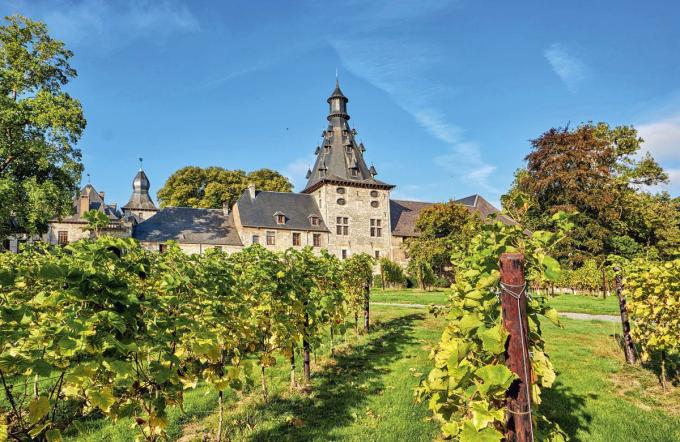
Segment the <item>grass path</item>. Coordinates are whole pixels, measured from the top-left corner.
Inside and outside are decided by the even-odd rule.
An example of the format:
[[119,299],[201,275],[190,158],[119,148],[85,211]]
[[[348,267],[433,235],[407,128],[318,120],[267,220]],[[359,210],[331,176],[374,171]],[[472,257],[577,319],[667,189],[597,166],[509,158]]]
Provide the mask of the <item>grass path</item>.
[[[418,381],[408,370],[427,373],[431,365],[427,357],[433,343],[438,340],[444,323],[442,318],[434,318],[424,310],[402,307],[374,306],[372,310],[373,329],[370,335],[355,339],[353,335],[333,360],[329,358],[327,345],[321,348],[313,365],[313,384],[310,392],[289,391],[289,365],[280,358],[267,374],[271,394],[269,403],[264,403],[257,388],[241,399],[229,394],[226,406],[225,431],[231,441],[431,441],[438,433],[437,425],[430,421],[426,404],[416,404],[413,399],[413,389]],[[548,351],[558,374],[554,388],[544,393],[541,409],[561,426],[574,441],[614,442],[643,441],[665,442],[680,440],[680,387],[668,393],[662,393],[653,372],[637,367],[626,367],[621,352],[612,334],[619,331],[616,323],[564,319],[565,329],[560,329],[546,322],[543,327]],[[185,402],[186,415],[174,409],[170,416],[169,433],[172,439],[184,442],[207,440],[214,436],[217,424],[215,395],[201,388],[187,392]],[[78,436],[71,434],[68,439],[82,441],[132,441],[136,433],[125,419],[113,424],[103,420],[87,421],[85,431]]]

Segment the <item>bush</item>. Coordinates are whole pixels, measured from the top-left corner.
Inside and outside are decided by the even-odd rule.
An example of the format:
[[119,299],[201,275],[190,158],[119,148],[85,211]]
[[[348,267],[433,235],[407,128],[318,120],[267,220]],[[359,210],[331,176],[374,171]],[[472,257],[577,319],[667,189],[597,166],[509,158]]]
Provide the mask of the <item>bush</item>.
[[451,281],[444,277],[439,276],[435,278],[434,283],[434,287],[441,288],[450,288],[451,286]]

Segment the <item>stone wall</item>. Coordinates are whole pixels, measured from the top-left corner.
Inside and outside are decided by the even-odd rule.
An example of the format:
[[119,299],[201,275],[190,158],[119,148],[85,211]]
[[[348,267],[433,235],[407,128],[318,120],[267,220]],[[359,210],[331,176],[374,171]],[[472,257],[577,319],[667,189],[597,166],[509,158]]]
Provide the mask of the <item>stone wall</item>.
[[[378,251],[379,257],[392,256],[389,202],[389,191],[348,186],[342,186],[326,184],[316,190],[313,194],[316,199],[325,223],[330,230],[328,248],[330,252],[341,258],[344,249],[347,256],[358,253],[366,253],[374,257]],[[348,235],[337,235],[337,217],[348,218]],[[380,220],[381,237],[374,237],[370,236],[371,219]],[[344,193],[339,193],[338,189],[344,189]],[[340,198],[344,200],[344,204],[339,203]]]
[[[182,251],[188,254],[202,254],[211,249],[218,247],[223,251],[229,254],[236,252],[242,249],[243,247],[235,246],[207,244],[185,243],[178,243],[178,245]],[[149,242],[143,241],[139,243],[144,249],[158,252],[162,243],[156,242]]]

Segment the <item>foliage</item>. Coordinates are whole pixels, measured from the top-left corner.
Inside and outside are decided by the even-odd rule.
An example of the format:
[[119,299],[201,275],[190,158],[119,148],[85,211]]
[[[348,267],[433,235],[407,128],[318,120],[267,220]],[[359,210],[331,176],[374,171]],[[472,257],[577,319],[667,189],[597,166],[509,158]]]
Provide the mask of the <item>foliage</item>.
[[400,265],[386,257],[383,257],[379,260],[382,288],[401,286],[405,283],[405,276],[402,268]]
[[229,208],[236,202],[250,184],[254,184],[258,190],[286,192],[292,191],[293,186],[284,176],[277,172],[269,169],[260,169],[247,174],[241,170],[228,170],[215,166],[204,168],[193,166],[187,166],[176,171],[168,178],[164,185],[158,192],[158,199],[161,207],[174,206],[209,208],[222,208],[225,203]]
[[76,75],[76,71],[68,64],[72,54],[62,42],[51,38],[45,25],[17,15],[6,18],[7,22],[0,27],[0,239],[17,232],[40,233],[46,231],[48,221],[56,216],[69,214],[82,169],[80,151],[75,147],[86,125],[80,102],[61,89]]
[[[559,213],[553,217],[557,232],[536,231],[528,238],[520,226],[506,226],[499,222],[483,226],[481,232],[473,238],[467,250],[457,253],[452,260],[459,267],[454,288],[454,294],[447,309],[447,324],[440,341],[430,354],[435,366],[416,389],[417,400],[429,399],[428,406],[439,423],[444,437],[464,441],[482,440],[501,441],[505,424],[505,393],[516,376],[505,366],[505,343],[508,335],[503,325],[497,291],[500,276],[498,260],[502,252],[522,252],[525,257],[525,271],[527,283],[558,279],[560,275],[559,263],[547,254],[565,237],[565,233],[571,226],[566,215]],[[557,312],[544,304],[542,298],[528,300],[529,337],[532,371],[536,375],[531,394],[533,404],[540,404],[541,387],[549,388],[555,380],[555,373],[544,349],[539,314],[559,324]],[[533,414],[538,440],[563,440],[559,428],[549,423],[534,407]]]
[[88,210],[83,214],[83,218],[87,221],[87,226],[83,229],[92,232],[95,237],[98,237],[101,231],[105,229],[108,225],[110,221],[108,217],[103,211],[97,210]]
[[[275,353],[290,355],[301,339],[306,349],[316,348],[327,325],[341,333],[348,303],[341,288],[342,269],[338,259],[325,253],[317,257],[310,248],[278,254],[256,245],[229,256],[216,249],[202,255],[187,255],[171,242],[163,255],[144,250],[133,239],[116,239],[104,236],[94,241],[85,239],[61,248],[30,247],[21,254],[0,254],[0,379],[5,400],[1,410],[9,436],[15,439],[44,438],[58,440],[60,432],[81,416],[98,412],[113,420],[126,417],[134,418],[141,438],[156,440],[165,437],[169,408],[183,405],[184,391],[204,382],[220,394],[227,390],[239,391],[253,383],[253,366],[260,365],[264,385],[264,370],[275,363]],[[344,282],[348,289],[371,281],[370,259],[357,255],[350,266],[359,277]]]
[[[351,256],[343,262],[342,271],[342,286],[348,305],[348,310],[355,312],[355,318],[357,318],[358,312],[367,307],[368,301],[369,291],[373,278],[373,271],[374,259],[368,254],[362,253]],[[356,326],[358,332],[358,323]]]
[[662,210],[667,217],[666,224],[655,222],[653,212],[667,201],[669,197],[647,195],[637,192],[640,186],[666,182],[668,177],[650,155],[637,156],[643,142],[634,128],[628,126],[610,127],[604,123],[587,123],[572,129],[567,128],[551,129],[532,141],[532,150],[527,157],[527,168],[516,172],[514,185],[502,199],[504,209],[517,216],[529,230],[546,229],[550,224],[550,216],[559,211],[578,212],[572,220],[576,225],[558,251],[557,257],[570,267],[577,267],[590,258],[596,258],[600,265],[608,254],[615,252],[639,253],[639,245],[661,247],[661,254],[669,253],[668,247],[677,247],[679,219],[678,211]]
[[453,201],[447,203],[435,204],[421,211],[415,226],[419,236],[406,240],[406,248],[410,260],[413,264],[408,272],[417,279],[422,289],[432,284],[435,276],[443,276],[447,269],[451,268],[450,258],[454,250],[464,246],[478,229],[481,222],[480,217],[468,211],[464,206]]
[[634,325],[631,332],[636,343],[640,345],[642,350],[641,355],[643,362],[655,359],[659,361],[662,369],[660,381],[665,382],[664,364],[667,359],[671,361],[680,359],[680,318],[678,314],[680,307],[680,259],[664,262],[654,262],[640,258],[632,261],[625,267],[624,294],[627,298],[630,315]]

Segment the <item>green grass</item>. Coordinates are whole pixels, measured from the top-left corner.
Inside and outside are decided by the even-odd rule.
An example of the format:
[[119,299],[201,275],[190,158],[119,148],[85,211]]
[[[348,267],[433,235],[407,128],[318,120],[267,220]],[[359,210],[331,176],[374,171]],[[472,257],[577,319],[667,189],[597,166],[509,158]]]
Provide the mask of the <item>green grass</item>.
[[557,372],[557,380],[553,388],[545,391],[541,408],[551,419],[559,423],[573,441],[604,442],[623,441],[649,441],[668,442],[680,440],[680,388],[676,388],[671,392],[663,393],[654,374],[640,367],[629,367],[624,363],[622,351],[613,337],[613,333],[620,333],[619,324],[596,321],[586,321],[563,319],[565,329],[559,329],[546,323],[544,331],[548,351]]
[[398,303],[409,304],[448,304],[448,296],[447,291],[441,289],[430,291],[424,291],[413,289],[387,289],[383,291],[382,289],[373,289],[370,296],[372,302]]
[[561,312],[569,312],[595,314],[601,314],[616,315],[620,314],[617,296],[608,296],[605,300],[601,297],[573,294],[565,294],[546,299],[549,305]]
[[[322,347],[312,365],[313,380],[310,392],[289,391],[289,365],[281,359],[267,373],[271,399],[265,404],[258,388],[241,397],[230,395],[227,399],[224,428],[229,441],[431,441],[438,433],[437,425],[427,419],[429,415],[426,405],[413,402],[413,391],[418,379],[410,375],[409,368],[425,373],[432,366],[427,357],[432,344],[439,339],[444,319],[431,317],[425,309],[372,306],[373,329],[370,335],[356,339],[352,332],[334,360],[330,359],[327,345]],[[623,362],[622,353],[612,335],[619,332],[619,324],[565,319],[562,330],[546,322],[543,327],[548,350],[558,375],[554,388],[544,391],[541,409],[576,441],[680,441],[680,387],[668,393],[662,392],[653,373],[638,367],[629,367]],[[169,432],[172,439],[187,442],[213,436],[217,424],[215,395],[200,388],[187,392],[185,401],[186,415],[176,410],[171,411]],[[108,441],[129,441],[137,434],[128,420],[113,424],[104,420],[86,421],[86,431],[77,438],[72,434],[69,440]],[[411,297],[428,295],[409,293]],[[439,297],[445,293],[431,293]]]

